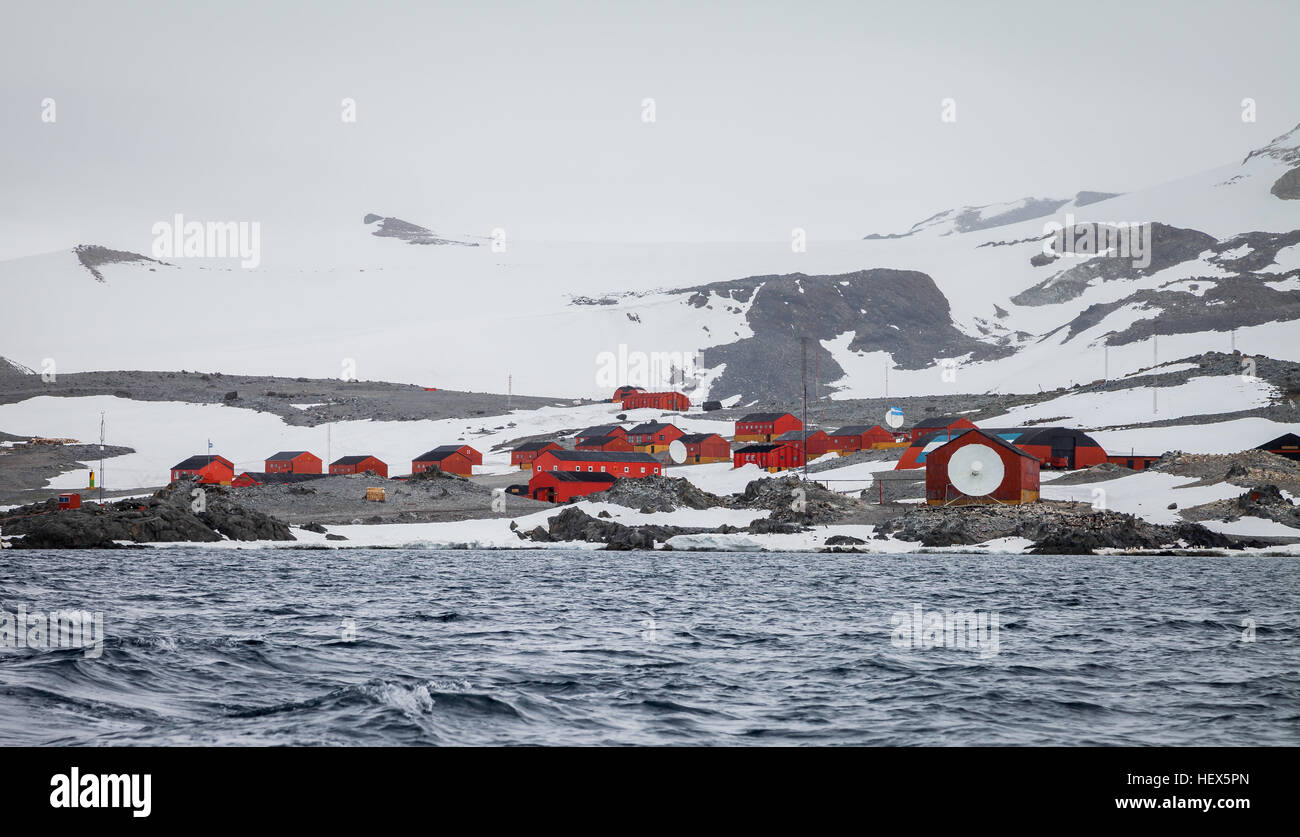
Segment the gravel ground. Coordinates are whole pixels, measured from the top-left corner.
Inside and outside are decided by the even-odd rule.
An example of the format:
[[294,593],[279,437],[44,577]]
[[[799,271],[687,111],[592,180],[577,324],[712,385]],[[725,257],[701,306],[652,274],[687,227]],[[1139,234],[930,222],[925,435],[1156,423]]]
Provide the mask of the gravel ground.
[[[303,482],[236,488],[231,493],[239,503],[295,525],[317,522],[322,524],[420,522],[437,522],[484,518],[507,518],[555,507],[551,504],[509,495],[497,497],[500,512],[493,509],[494,492],[490,487],[449,475],[401,481],[370,475],[339,475]],[[385,503],[364,500],[367,487],[384,487],[386,495]]]

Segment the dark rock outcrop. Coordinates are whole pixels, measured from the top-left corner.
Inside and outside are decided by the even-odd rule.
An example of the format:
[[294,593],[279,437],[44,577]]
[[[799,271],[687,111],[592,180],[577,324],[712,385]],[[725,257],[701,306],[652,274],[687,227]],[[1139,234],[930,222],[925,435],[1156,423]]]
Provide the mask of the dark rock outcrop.
[[13,510],[0,520],[7,534],[23,536],[12,543],[16,548],[106,548],[119,541],[140,543],[161,542],[214,542],[226,538],[243,541],[262,540],[295,541],[284,522],[235,503],[221,486],[199,486],[191,480],[174,483],[146,500],[125,500],[103,506],[88,504],[78,509],[61,511],[47,503]]

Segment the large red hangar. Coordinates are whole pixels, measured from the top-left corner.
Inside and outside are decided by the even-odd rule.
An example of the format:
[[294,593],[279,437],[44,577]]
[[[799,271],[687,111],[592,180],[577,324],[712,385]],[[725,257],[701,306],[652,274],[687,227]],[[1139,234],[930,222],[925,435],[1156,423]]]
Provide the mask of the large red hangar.
[[1039,497],[1039,459],[999,437],[980,430],[972,430],[963,433],[929,452],[926,458],[926,502],[930,505],[993,503],[1019,504],[1038,501]]
[[621,405],[623,410],[650,408],[668,411],[676,411],[683,412],[690,409],[690,400],[684,393],[674,392],[634,392],[623,397]]

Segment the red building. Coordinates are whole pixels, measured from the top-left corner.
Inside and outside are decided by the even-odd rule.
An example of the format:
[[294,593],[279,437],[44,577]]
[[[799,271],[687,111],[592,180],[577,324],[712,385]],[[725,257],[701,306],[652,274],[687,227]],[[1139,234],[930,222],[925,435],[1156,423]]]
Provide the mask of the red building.
[[[997,502],[1015,504],[1034,502],[1039,499],[1039,459],[997,436],[978,430],[963,433],[929,452],[925,460],[926,476],[926,501],[928,505],[972,504]],[[949,462],[955,452],[972,445],[980,445],[985,447],[989,456],[995,456],[1001,461],[1003,472],[1002,480],[988,495],[976,497],[965,495],[952,484],[949,473]]]
[[622,399],[622,409],[627,410],[645,408],[650,408],[669,411],[687,411],[690,406],[689,397],[679,392],[648,392],[640,391],[629,394]]
[[910,429],[909,442],[914,443],[929,434],[945,430],[951,433],[958,430],[971,429],[976,429],[977,425],[963,417],[944,416],[928,418],[919,422]]
[[223,457],[214,455],[201,455],[190,457],[171,467],[171,480],[175,481],[184,478],[198,476],[201,483],[230,485],[234,477],[233,463]]
[[445,472],[466,476],[472,476],[472,465],[482,465],[482,454],[468,445],[443,445],[421,455],[412,461],[412,474],[420,473],[429,469],[437,468]]
[[686,463],[700,464],[731,460],[731,451],[730,444],[721,436],[715,433],[683,434],[678,440],[685,445],[687,452]]
[[608,490],[614,485],[616,477],[608,473],[565,471],[542,471],[534,474],[529,482],[528,489],[529,496],[536,500],[559,503],[567,502],[574,498]]
[[784,433],[803,429],[802,421],[789,413],[769,412],[771,413],[754,413],[746,415],[736,421],[733,442],[771,442]]
[[600,437],[588,437],[575,446],[575,450],[588,451],[631,452],[636,449],[626,436],[611,435]]
[[681,429],[672,424],[657,422],[647,422],[636,426],[628,431],[628,440],[637,452],[652,453],[666,450],[670,443],[684,435]]
[[830,451],[831,443],[829,435],[821,430],[797,430],[784,433],[777,437],[776,442],[787,443],[797,445],[804,445],[803,449],[809,458],[820,456]]
[[551,441],[531,442],[520,445],[511,451],[511,465],[519,468],[531,470],[532,463],[538,454],[549,449],[562,449],[558,443]]
[[270,473],[322,474],[323,460],[307,451],[283,451],[277,453],[265,460],[265,472]]
[[68,510],[80,508],[82,504],[82,499],[80,493],[59,494],[57,500],[57,505],[59,510]]
[[636,393],[644,392],[644,389],[636,386],[624,385],[615,390],[612,401],[617,403],[622,401],[629,396]]
[[733,467],[738,468],[748,464],[755,464],[764,469],[773,472],[801,466],[805,463],[800,445],[787,443],[764,443],[747,445],[736,450],[733,455]]
[[575,439],[575,444],[581,444],[587,439],[601,438],[608,436],[617,436],[626,439],[628,435],[627,429],[617,424],[609,424],[589,427],[576,434]]
[[329,471],[330,475],[341,474],[363,474],[370,470],[384,478],[388,478],[388,467],[386,463],[371,455],[344,456],[329,465]]
[[895,444],[895,435],[879,425],[870,426],[862,425],[849,425],[841,428],[830,434],[831,449],[841,455],[846,455],[854,451],[872,449],[878,446],[887,446]]
[[662,464],[650,454],[634,452],[612,452],[549,450],[539,455],[534,462],[534,474],[544,471],[581,471],[591,473],[608,473],[621,478],[639,478],[662,474]]

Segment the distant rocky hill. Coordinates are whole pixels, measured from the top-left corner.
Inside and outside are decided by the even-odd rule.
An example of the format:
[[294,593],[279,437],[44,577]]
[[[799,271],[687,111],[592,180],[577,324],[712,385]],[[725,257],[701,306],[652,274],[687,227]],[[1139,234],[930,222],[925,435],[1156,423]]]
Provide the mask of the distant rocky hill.
[[377,225],[372,235],[379,237],[397,238],[411,244],[430,245],[446,245],[479,246],[478,243],[463,238],[459,239],[443,237],[429,229],[395,217],[386,217],[371,213],[364,216],[363,223],[367,225]]
[[1072,198],[1059,199],[1027,197],[1010,203],[963,207],[942,211],[913,225],[907,232],[894,234],[870,234],[865,236],[864,240],[875,240],[905,238],[926,231],[944,235],[990,229],[1027,220],[1045,217],[1064,209],[1081,207],[1117,197],[1121,194],[1092,191],[1080,191]]

